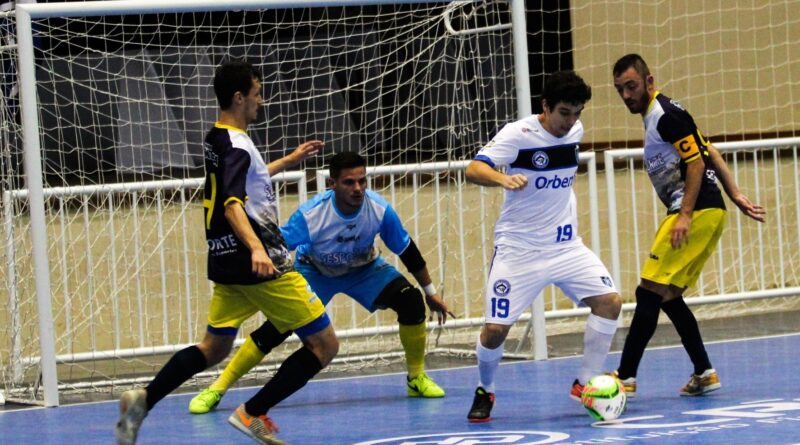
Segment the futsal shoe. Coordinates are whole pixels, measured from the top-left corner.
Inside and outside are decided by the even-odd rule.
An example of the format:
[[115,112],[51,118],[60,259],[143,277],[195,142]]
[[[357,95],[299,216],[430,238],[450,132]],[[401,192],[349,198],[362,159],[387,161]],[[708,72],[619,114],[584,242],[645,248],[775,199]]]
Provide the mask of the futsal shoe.
[[581,404],[581,399],[584,388],[584,386],[580,384],[579,380],[575,379],[572,385],[570,392],[570,398]]
[[189,412],[193,414],[205,414],[217,407],[223,395],[221,392],[208,388],[207,388],[191,400],[189,404]]
[[631,377],[624,379],[620,379],[619,374],[616,370],[608,374],[618,379],[623,385],[625,390],[626,396],[629,399],[635,397],[636,393],[637,386],[635,377]]
[[407,393],[409,397],[440,398],[445,396],[445,391],[423,372],[416,377],[412,379],[407,378]]
[[124,392],[120,398],[119,406],[120,410],[120,415],[115,430],[115,434],[118,445],[131,445],[135,444],[139,429],[148,412],[146,399],[147,393],[145,389],[135,389]]
[[476,423],[487,422],[491,420],[490,414],[495,402],[495,394],[488,392],[482,387],[478,386],[476,389],[473,403],[467,417],[468,421],[472,423]]
[[680,391],[680,396],[698,396],[721,388],[721,383],[715,370],[712,368],[705,371],[700,375],[693,374],[688,382]]
[[279,431],[276,424],[266,415],[256,416],[251,416],[245,410],[244,404],[241,404],[231,415],[228,420],[231,425],[259,443],[269,445],[289,445],[279,439],[274,435]]

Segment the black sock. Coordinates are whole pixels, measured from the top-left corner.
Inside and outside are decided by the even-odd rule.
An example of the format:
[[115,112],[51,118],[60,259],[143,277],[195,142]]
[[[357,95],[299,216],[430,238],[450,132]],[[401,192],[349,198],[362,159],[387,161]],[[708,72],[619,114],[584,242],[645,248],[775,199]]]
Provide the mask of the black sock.
[[258,393],[245,403],[245,409],[247,413],[254,416],[263,415],[274,406],[301,388],[322,369],[322,365],[314,353],[304,346],[294,353],[284,361],[275,375]]
[[147,409],[150,410],[157,403],[191,377],[207,368],[207,363],[206,358],[197,346],[193,345],[175,353],[159,372],[146,388],[147,392]]
[[636,290],[636,297],[637,303],[629,331],[626,337],[618,371],[620,379],[624,379],[636,376],[639,364],[649,341],[656,330],[660,309],[661,296],[640,286]]
[[710,361],[704,346],[696,319],[682,297],[664,303],[660,306],[670,319],[679,335],[682,343],[690,358],[694,366],[694,372],[697,376],[701,374],[706,370],[712,368]]

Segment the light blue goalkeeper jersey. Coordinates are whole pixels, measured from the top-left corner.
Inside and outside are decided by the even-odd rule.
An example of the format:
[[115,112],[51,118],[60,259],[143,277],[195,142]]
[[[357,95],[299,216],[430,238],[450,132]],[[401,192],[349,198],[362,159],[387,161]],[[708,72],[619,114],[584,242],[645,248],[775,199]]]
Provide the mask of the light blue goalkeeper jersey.
[[291,216],[287,224],[281,227],[284,238],[290,250],[297,250],[297,261],[315,266],[322,274],[332,277],[341,276],[370,263],[380,256],[374,238],[379,235],[388,248],[399,256],[409,245],[410,237],[390,204],[377,193],[367,190],[363,204],[357,212],[351,215],[344,215],[337,209],[333,190],[327,190],[300,206]]

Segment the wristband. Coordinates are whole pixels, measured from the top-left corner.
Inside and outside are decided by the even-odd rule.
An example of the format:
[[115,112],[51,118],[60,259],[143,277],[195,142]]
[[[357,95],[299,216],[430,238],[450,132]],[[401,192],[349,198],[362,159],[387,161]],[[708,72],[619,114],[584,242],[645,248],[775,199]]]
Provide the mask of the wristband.
[[436,294],[437,292],[435,286],[431,283],[423,287],[424,293],[425,291],[426,296],[430,297]]

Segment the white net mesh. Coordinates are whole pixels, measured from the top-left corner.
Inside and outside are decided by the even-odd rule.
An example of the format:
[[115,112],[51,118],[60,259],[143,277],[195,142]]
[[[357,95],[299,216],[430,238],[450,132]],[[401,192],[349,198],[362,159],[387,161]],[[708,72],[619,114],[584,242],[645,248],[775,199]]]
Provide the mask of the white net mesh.
[[[204,330],[210,286],[205,277],[205,246],[201,224],[202,140],[218,114],[211,82],[216,65],[229,58],[245,58],[264,73],[264,114],[248,133],[269,158],[278,158],[306,139],[324,139],[327,153],[350,150],[366,155],[370,166],[440,162],[442,167],[426,172],[375,175],[371,185],[393,201],[429,262],[432,273],[454,300],[453,309],[463,316],[476,316],[482,311],[480,285],[467,297],[459,253],[457,234],[476,230],[456,218],[463,180],[455,161],[471,157],[476,149],[515,115],[510,19],[507,4],[465,2],[457,5],[411,5],[41,19],[34,21],[35,59],[54,318],[59,381],[63,389],[90,389],[152,376],[174,350],[196,341]],[[36,398],[38,343],[33,269],[28,238],[27,194],[13,191],[4,202],[13,216],[5,229],[13,241],[6,253],[16,267],[7,281],[18,305],[3,312],[20,318],[5,324],[20,332],[0,354],[5,386],[19,398]],[[329,308],[344,338],[343,355],[382,353],[390,359],[398,346],[394,314],[369,314],[346,298],[337,297]],[[282,220],[306,197],[305,187],[315,190],[313,169],[325,168],[325,156],[306,162],[308,175],[279,179]],[[488,238],[498,202],[487,198],[479,217],[470,222]],[[480,271],[485,267],[489,248],[486,243],[463,259]],[[21,165],[18,158],[10,166],[15,179],[5,190],[19,190]],[[22,148],[18,141],[5,146],[9,157],[19,156]],[[242,327],[247,334],[264,320],[258,317]],[[13,119],[8,119],[10,135],[18,134]]]

